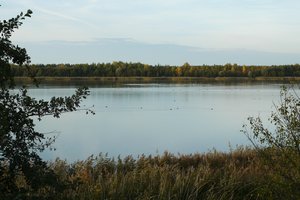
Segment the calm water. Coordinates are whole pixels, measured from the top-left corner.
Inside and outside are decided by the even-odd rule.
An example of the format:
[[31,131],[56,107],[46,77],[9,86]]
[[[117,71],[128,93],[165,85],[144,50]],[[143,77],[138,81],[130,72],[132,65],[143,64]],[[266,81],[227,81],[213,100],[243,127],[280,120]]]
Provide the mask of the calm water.
[[[136,156],[140,154],[153,154],[162,153],[166,150],[173,153],[189,153],[202,152],[214,149],[225,151],[229,149],[229,144],[232,146],[249,144],[246,138],[240,131],[248,116],[260,116],[266,120],[274,106],[273,102],[278,102],[279,98],[280,85],[274,84],[257,84],[253,85],[241,84],[234,85],[208,84],[131,84],[115,87],[90,87],[91,94],[83,104],[90,106],[94,105],[95,115],[87,115],[83,112],[65,113],[59,120],[48,117],[37,123],[37,129],[42,132],[59,137],[53,146],[58,150],[43,152],[43,157],[50,160],[58,157],[72,161],[86,158],[92,154],[96,155],[101,152],[106,153],[110,156],[125,156],[130,154]],[[29,90],[31,94],[37,98],[48,99],[53,96],[63,96],[72,94],[76,87],[52,86]]]

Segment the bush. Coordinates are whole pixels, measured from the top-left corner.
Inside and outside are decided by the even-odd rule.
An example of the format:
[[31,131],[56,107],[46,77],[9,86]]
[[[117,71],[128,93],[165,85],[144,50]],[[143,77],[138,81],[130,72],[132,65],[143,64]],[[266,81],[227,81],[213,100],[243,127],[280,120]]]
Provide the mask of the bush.
[[293,87],[289,88],[283,86],[280,95],[280,101],[279,105],[275,105],[275,110],[271,115],[269,120],[274,126],[274,131],[270,131],[269,129],[265,128],[260,117],[255,118],[251,117],[248,118],[250,125],[250,132],[246,130],[246,125],[244,125],[244,132],[258,151],[262,161],[270,172],[269,177],[272,182],[270,186],[266,189],[273,193],[273,192],[279,195],[275,198],[282,198],[283,194],[285,198],[292,199],[300,199],[300,120],[300,99]]

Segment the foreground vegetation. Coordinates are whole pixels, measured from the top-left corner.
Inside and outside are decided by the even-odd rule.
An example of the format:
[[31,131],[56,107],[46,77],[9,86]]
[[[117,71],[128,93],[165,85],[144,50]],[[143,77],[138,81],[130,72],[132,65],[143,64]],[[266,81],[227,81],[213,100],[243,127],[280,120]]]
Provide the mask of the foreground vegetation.
[[[262,158],[260,152],[247,148],[237,148],[239,149],[226,153],[213,151],[205,154],[181,155],[174,155],[169,153],[159,156],[141,156],[136,159],[130,156],[123,159],[115,159],[102,155],[95,157],[91,157],[84,161],[80,161],[70,164],[65,161],[57,159],[56,161],[48,164],[50,168],[56,176],[55,180],[56,184],[51,186],[43,187],[36,191],[30,191],[21,175],[18,179],[18,183],[19,191],[28,191],[25,193],[20,193],[20,197],[32,199],[116,199],[176,199],[180,200],[187,199],[222,199],[226,200],[233,199],[300,199],[299,183],[299,173],[293,172],[294,178],[298,178],[298,181],[292,181],[281,175],[272,165],[268,165]],[[275,155],[276,151],[271,150]]]

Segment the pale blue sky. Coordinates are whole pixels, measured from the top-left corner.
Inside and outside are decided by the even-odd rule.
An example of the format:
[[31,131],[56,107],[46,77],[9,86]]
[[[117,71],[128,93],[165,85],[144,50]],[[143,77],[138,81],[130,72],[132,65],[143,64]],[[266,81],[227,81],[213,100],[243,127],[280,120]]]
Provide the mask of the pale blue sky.
[[[208,64],[232,62],[238,62],[242,64],[275,64],[300,62],[300,0],[294,0],[48,0],[0,0],[0,19],[11,18],[23,10],[33,9],[33,16],[13,35],[13,40],[19,42],[28,49],[33,62],[45,62],[49,63],[66,62],[109,62],[116,60],[146,62],[150,64],[160,63],[165,64],[181,64],[186,61],[195,64]],[[172,63],[172,58],[165,60],[156,56],[151,61],[151,56],[144,54],[149,52],[154,45],[158,50],[175,57],[178,61]],[[82,59],[78,61],[78,56],[73,56],[68,52],[61,50],[61,45],[69,44],[69,49],[80,48],[79,43],[85,46]],[[117,43],[116,50],[121,48],[125,52],[123,57],[115,55],[112,49],[110,55],[103,51],[113,41]],[[241,60],[238,53],[233,52],[242,52],[260,55],[262,60],[256,62],[254,56]],[[203,51],[211,53],[208,60],[202,63],[196,59]],[[226,59],[225,55],[221,58],[216,57],[214,52],[232,52],[232,59]],[[93,44],[94,40],[99,46],[99,55],[92,58],[84,57],[97,49]],[[53,50],[49,49],[47,54],[42,54],[41,49],[50,45]],[[172,47],[182,47],[181,52],[173,51]],[[133,45],[124,45],[124,40],[132,43]],[[193,57],[188,55],[188,51],[193,51]],[[126,57],[126,53],[131,53],[132,57]],[[267,52],[268,56],[264,61],[263,57]],[[135,44],[139,44],[140,46],[131,49]],[[52,45],[57,43],[57,49]],[[59,60],[55,54],[59,54]],[[149,59],[144,59],[147,55]]]

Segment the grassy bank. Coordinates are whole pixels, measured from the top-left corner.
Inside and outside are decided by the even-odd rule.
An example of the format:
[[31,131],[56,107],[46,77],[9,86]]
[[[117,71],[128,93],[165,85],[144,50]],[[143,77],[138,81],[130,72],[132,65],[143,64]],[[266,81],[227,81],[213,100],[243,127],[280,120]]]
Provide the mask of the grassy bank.
[[[258,77],[254,78],[242,77],[217,77],[213,78],[205,77],[37,77],[35,78],[43,84],[73,84],[71,83],[80,84],[94,84],[121,83],[119,84],[126,83],[257,83],[261,82],[280,83],[300,83],[300,77]],[[18,84],[32,84],[32,80],[27,77],[16,77],[15,79]]]
[[[266,165],[255,150],[246,148],[240,148],[229,153],[217,152],[211,152],[202,154],[182,155],[175,155],[168,153],[158,156],[141,156],[136,159],[130,156],[123,159],[115,159],[102,155],[95,157],[91,157],[84,161],[80,161],[70,164],[63,160],[57,160],[48,164],[56,175],[58,188],[46,187],[37,192],[31,194],[27,194],[30,198],[69,199],[109,199],[118,200],[126,199],[130,200],[135,199],[168,199],[172,200],[199,199],[216,199],[220,200],[241,199],[295,199],[299,198],[299,182],[293,183],[286,180],[277,174],[270,165]],[[20,187],[25,187],[24,182],[20,181]]]

